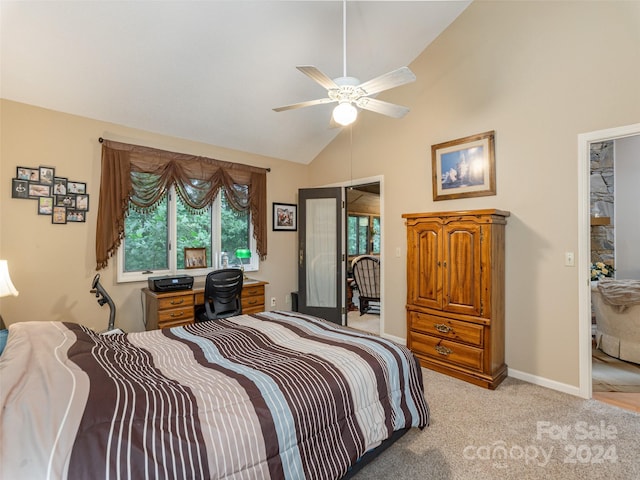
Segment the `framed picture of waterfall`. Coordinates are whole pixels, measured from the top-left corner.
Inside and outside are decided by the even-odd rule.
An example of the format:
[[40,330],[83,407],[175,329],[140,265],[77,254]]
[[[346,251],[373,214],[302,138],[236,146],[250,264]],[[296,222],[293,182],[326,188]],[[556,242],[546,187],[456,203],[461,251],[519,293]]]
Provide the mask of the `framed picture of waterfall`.
[[494,140],[495,132],[492,131],[453,140],[432,146],[432,171],[433,197],[434,201],[450,199],[496,195],[496,190]]

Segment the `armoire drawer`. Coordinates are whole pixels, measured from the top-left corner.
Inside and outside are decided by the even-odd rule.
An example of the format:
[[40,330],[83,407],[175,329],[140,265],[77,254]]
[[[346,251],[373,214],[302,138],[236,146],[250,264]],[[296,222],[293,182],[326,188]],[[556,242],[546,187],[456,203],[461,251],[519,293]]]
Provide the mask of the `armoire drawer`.
[[458,365],[473,370],[482,371],[483,367],[483,357],[484,353],[482,349],[447,340],[434,336],[412,331],[410,333],[410,348],[418,355],[426,356],[440,361]]
[[410,312],[410,330],[416,330],[431,335],[446,339],[453,340],[481,347],[483,346],[484,328],[482,325],[440,317],[419,312]]

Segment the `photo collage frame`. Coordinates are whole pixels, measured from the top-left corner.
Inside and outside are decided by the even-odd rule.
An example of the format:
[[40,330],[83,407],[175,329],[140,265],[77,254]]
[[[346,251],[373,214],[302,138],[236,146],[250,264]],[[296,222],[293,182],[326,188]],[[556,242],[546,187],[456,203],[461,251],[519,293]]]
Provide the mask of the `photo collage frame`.
[[16,171],[16,177],[12,179],[12,198],[32,200],[37,200],[37,214],[51,216],[51,223],[58,224],[85,222],[89,207],[89,196],[86,183],[69,179],[65,177],[57,176],[55,167],[47,166],[31,167],[17,166]]

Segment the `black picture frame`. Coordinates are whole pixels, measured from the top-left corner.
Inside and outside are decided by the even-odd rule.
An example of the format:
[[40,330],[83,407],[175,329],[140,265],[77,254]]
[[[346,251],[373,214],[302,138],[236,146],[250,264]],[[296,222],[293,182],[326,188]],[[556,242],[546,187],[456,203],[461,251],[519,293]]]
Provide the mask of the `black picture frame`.
[[30,167],[18,166],[16,169],[16,179],[21,180],[25,180],[33,182],[40,182],[39,169]]
[[86,183],[82,182],[72,181],[67,181],[67,194],[86,194]]
[[55,206],[53,207],[52,216],[52,224],[66,224],[67,220],[66,207],[59,206]]
[[53,211],[54,201],[53,197],[38,197],[38,215],[52,215]]
[[53,186],[55,175],[55,167],[45,166],[39,166],[39,181],[42,185],[46,185]]
[[78,209],[66,208],[66,219],[67,223],[81,223],[86,221],[86,211],[76,210]]
[[29,199],[29,182],[26,180],[16,179],[12,179],[12,198],[23,199]]
[[46,185],[41,183],[29,182],[28,187],[28,197],[34,199],[41,197],[47,197],[51,196],[51,185]]
[[297,231],[297,204],[280,203],[274,202],[273,205],[273,231]]
[[76,208],[76,195],[66,194],[68,195],[55,195],[55,206],[59,206],[67,208]]
[[61,177],[54,177],[53,190],[52,194],[57,195],[65,195],[67,192],[67,178]]
[[75,209],[81,211],[89,211],[89,194],[80,194],[75,196]]

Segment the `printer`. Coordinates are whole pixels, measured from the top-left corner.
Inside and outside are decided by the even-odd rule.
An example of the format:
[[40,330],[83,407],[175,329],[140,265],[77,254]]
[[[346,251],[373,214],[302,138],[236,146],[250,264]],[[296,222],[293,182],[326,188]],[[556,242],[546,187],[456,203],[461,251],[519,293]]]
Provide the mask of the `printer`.
[[151,291],[158,292],[166,292],[184,290],[192,289],[194,281],[194,277],[187,275],[169,275],[165,276],[148,277],[148,287]]

